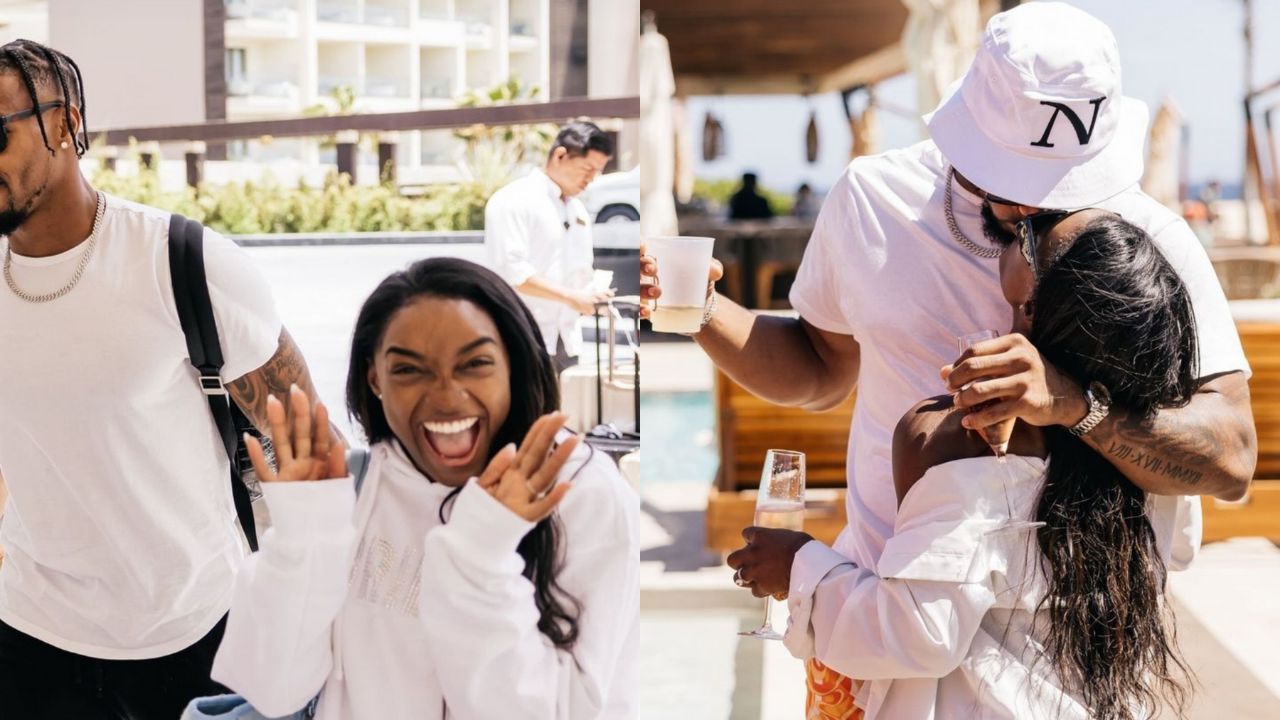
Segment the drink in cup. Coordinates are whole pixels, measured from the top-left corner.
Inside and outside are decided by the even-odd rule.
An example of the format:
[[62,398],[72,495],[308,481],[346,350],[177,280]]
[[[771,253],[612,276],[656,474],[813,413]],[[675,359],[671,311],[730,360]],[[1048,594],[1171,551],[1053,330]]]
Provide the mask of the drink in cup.
[[647,239],[648,252],[657,260],[659,283],[663,295],[655,301],[650,320],[654,331],[674,333],[692,333],[700,331],[707,297],[708,281],[714,239],[707,237],[658,237]]

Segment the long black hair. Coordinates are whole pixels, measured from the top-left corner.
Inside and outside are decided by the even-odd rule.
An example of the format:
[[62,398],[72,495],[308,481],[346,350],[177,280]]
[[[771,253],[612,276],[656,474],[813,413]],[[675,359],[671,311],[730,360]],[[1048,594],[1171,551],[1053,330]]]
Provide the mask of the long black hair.
[[[1164,697],[1182,718],[1188,699],[1191,674],[1178,652],[1172,614],[1163,601],[1166,573],[1145,508],[1146,493],[1126,479],[1112,463],[1060,426],[1044,429],[1050,462],[1035,516],[1045,523],[1037,537],[1050,590],[1037,609],[1049,615],[1045,653],[1067,686],[1079,692],[1092,717],[1125,720],[1152,715]],[[1175,271],[1143,230],[1111,215],[1090,221],[1069,246],[1048,264],[1033,294],[1033,312],[1029,338],[1050,363],[1082,384],[1099,380],[1109,391],[1114,405],[1140,420],[1150,420],[1160,408],[1186,406],[1197,387],[1198,361],[1194,316],[1189,296]]]
[[[559,408],[559,393],[555,370],[543,344],[535,320],[510,285],[493,272],[477,264],[454,258],[432,258],[417,262],[383,280],[364,303],[355,326],[347,382],[347,403],[350,414],[360,423],[370,444],[395,438],[381,406],[368,382],[368,371],[392,315],[419,297],[431,297],[465,300],[485,311],[496,325],[510,359],[510,409],[505,422],[496,432],[486,457],[491,457],[508,443],[519,444],[536,419]],[[533,583],[535,602],[540,614],[537,628],[559,648],[570,649],[578,638],[580,604],[556,582],[561,563],[560,548],[563,531],[557,514],[553,514],[536,525],[522,540],[517,549],[525,563],[523,575]]]

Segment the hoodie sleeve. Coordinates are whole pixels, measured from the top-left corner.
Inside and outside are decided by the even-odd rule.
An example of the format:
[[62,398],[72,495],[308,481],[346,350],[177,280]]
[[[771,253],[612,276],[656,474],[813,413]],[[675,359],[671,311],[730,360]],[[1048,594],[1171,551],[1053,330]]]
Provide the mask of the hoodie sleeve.
[[579,635],[571,650],[558,649],[538,628],[539,613],[534,600],[534,587],[522,574],[524,563],[515,549],[533,525],[516,516],[473,481],[460,493],[448,523],[429,532],[425,538],[424,576],[434,580],[423,584],[420,613],[432,651],[442,658],[437,665],[443,693],[452,716],[471,719],[579,720],[633,715],[638,621],[638,502],[609,459],[602,455],[589,461],[560,505],[562,566],[557,581],[578,606]]
[[246,558],[238,574],[225,634],[213,665],[212,678],[244,696],[260,712],[269,717],[284,716],[301,708],[319,692],[332,667],[331,628],[345,599],[355,537],[352,517],[355,499],[352,477],[324,481],[263,483],[264,496],[272,515],[273,526],[264,534],[260,551]]

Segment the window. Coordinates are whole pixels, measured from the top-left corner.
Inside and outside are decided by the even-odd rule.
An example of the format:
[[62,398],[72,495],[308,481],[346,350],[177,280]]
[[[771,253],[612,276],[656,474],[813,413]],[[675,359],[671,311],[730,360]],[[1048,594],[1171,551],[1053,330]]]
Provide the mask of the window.
[[246,63],[246,52],[244,48],[227,48],[225,52],[225,72],[229,95],[246,95],[248,82]]

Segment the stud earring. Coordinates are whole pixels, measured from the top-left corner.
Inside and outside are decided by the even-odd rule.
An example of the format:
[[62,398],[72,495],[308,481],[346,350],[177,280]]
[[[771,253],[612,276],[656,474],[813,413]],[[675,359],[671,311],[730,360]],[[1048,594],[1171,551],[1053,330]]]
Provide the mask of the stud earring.
[[60,145],[61,148],[65,150],[69,147],[69,143],[66,141],[62,141]]

